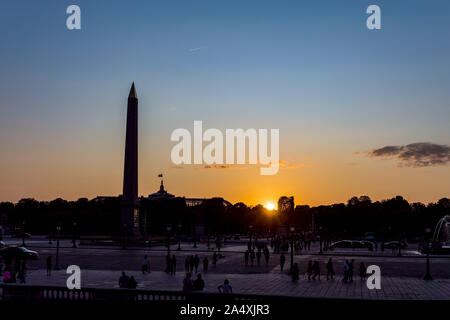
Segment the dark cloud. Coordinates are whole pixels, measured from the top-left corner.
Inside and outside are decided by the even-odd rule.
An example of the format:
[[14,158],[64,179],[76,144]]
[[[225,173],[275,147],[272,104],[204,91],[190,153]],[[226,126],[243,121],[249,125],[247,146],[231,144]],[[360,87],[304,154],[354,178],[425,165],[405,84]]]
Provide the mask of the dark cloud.
[[418,143],[414,143],[403,146],[387,146],[370,151],[369,155],[373,157],[395,157],[400,161],[400,165],[415,167],[424,167],[429,166],[444,165],[450,162],[450,146],[422,142]]

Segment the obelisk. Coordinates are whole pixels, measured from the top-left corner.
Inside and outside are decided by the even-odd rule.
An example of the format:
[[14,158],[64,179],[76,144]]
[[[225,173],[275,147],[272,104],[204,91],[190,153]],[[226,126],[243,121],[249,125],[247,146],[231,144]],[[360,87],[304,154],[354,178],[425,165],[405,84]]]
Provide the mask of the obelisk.
[[121,232],[125,235],[135,237],[139,237],[139,210],[138,187],[138,100],[134,83],[134,81],[129,92],[127,110],[126,134],[125,149],[124,172],[122,204],[121,213]]

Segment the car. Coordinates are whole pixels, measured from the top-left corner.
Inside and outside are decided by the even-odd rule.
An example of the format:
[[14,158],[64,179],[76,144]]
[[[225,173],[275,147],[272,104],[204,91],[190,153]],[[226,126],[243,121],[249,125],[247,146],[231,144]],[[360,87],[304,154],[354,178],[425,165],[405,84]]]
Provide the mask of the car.
[[39,255],[36,251],[33,251],[21,246],[10,246],[12,247],[7,247],[0,249],[0,255],[4,258],[18,259],[33,260],[37,259]]
[[400,241],[389,241],[391,242],[387,242],[383,243],[384,250],[385,249],[397,249],[399,248],[399,244],[401,245],[401,249],[404,249],[408,247],[408,246],[404,241],[398,242]]
[[6,247],[6,246],[5,242],[1,241],[0,242],[0,249]]
[[353,248],[353,244],[351,240],[342,240],[332,243],[329,247],[330,249],[341,248]]
[[32,235],[26,232],[23,232],[19,231],[13,234],[14,239],[15,238],[31,238],[32,236]]
[[371,251],[372,251],[374,247],[374,243],[370,241],[369,241],[361,240],[363,241],[358,241],[361,245],[362,248],[366,248],[370,250]]

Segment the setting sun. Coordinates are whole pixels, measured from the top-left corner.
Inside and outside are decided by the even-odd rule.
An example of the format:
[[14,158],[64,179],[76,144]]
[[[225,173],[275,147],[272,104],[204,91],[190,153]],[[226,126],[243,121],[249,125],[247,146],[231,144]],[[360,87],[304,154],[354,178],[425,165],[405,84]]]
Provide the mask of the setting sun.
[[275,205],[272,203],[270,202],[265,204],[265,208],[269,210],[273,210],[275,209]]

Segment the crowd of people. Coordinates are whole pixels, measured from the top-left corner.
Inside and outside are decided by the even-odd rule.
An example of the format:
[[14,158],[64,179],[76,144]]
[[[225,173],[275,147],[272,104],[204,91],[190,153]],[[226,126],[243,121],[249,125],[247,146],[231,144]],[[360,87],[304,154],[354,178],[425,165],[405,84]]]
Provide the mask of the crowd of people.
[[12,259],[6,259],[4,265],[2,260],[0,260],[0,277],[3,277],[3,283],[15,283],[19,282],[25,285],[26,281],[27,267],[26,260],[16,259],[14,263]]
[[261,258],[263,254],[265,256],[264,257],[266,265],[268,265],[270,256],[269,250],[266,243],[254,241],[255,242],[249,242],[248,244],[248,248],[244,253],[244,258],[245,266],[249,266],[249,259],[252,266],[254,265],[255,257],[258,267],[261,263]]
[[[306,269],[305,277],[309,280],[320,280],[321,273],[321,269],[319,261],[315,261],[309,260]],[[353,282],[354,276],[354,266],[355,262],[354,259],[349,260],[345,260],[343,267],[343,276],[342,281],[345,283],[349,283]],[[326,280],[334,280],[335,272],[333,263],[332,258],[329,258],[325,265],[326,273]],[[299,267],[297,263],[294,263],[289,273],[291,275],[292,281],[299,281]],[[366,279],[366,275],[367,269],[364,262],[360,262],[359,269],[359,275],[362,282]],[[284,262],[280,259],[280,265],[281,271],[283,270]]]

